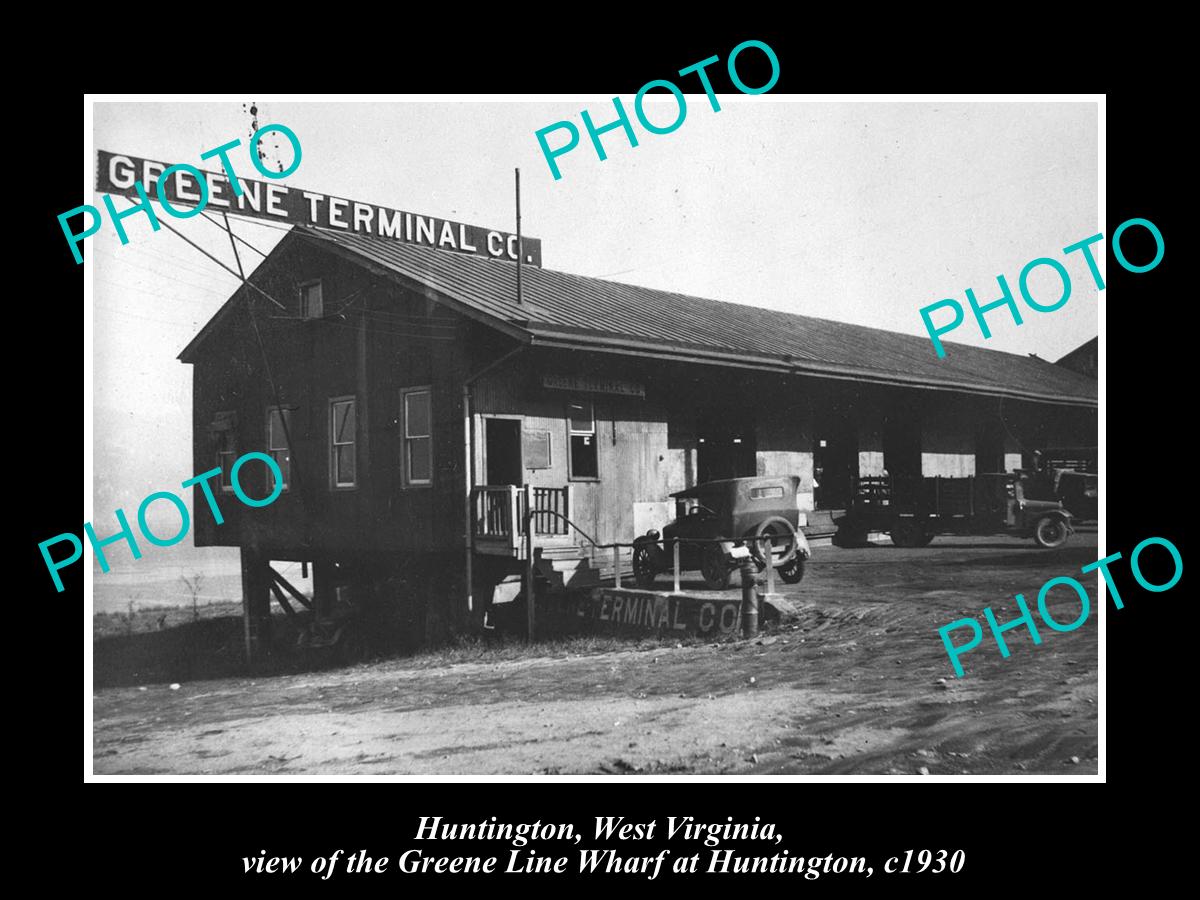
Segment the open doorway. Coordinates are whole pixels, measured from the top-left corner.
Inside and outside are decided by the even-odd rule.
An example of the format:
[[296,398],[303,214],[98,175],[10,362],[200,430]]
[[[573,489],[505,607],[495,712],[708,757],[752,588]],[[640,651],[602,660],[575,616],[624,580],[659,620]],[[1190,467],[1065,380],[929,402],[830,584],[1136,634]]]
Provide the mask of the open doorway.
[[997,418],[980,423],[974,433],[975,449],[975,474],[1005,472],[1004,459],[1005,433],[1001,421]]
[[523,478],[523,468],[521,438],[521,421],[516,419],[485,418],[485,450],[486,484],[491,485],[521,485]]
[[855,479],[859,471],[857,435],[851,422],[846,418],[832,417],[820,425],[814,437],[813,454],[814,508],[819,509],[845,509],[850,505]]
[[757,473],[756,439],[753,426],[742,427],[723,421],[711,419],[699,422],[698,431],[697,462],[697,483],[740,477],[754,477]]
[[909,411],[903,411],[885,417],[882,438],[885,470],[894,478],[919,478],[922,474],[922,460],[921,421],[917,415]]

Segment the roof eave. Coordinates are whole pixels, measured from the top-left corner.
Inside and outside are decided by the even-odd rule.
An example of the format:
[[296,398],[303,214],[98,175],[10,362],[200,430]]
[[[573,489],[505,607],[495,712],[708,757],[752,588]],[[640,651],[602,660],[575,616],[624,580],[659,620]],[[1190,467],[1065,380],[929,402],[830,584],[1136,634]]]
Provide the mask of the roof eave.
[[445,291],[431,286],[379,263],[352,249],[344,247],[317,230],[305,229],[294,233],[305,239],[365,268],[380,277],[386,278],[399,285],[441,303],[464,316],[500,331],[526,344],[533,342],[529,330],[514,323],[480,310]]
[[536,346],[623,354],[773,372],[781,374],[808,375],[836,380],[844,380],[921,388],[1092,408],[1098,408],[1098,399],[1083,397],[1074,397],[943,379],[936,381],[900,374],[770,357],[757,357],[696,347],[671,347],[658,343],[642,342],[604,336],[568,337],[532,328],[532,343]]
[[[201,347],[231,313],[235,304],[245,287],[245,282],[236,288],[230,296],[181,351],[176,358],[186,364],[194,364]],[[282,238],[246,281],[253,281],[274,266],[279,257],[277,255],[286,250],[287,246],[295,240],[296,231],[292,230]]]

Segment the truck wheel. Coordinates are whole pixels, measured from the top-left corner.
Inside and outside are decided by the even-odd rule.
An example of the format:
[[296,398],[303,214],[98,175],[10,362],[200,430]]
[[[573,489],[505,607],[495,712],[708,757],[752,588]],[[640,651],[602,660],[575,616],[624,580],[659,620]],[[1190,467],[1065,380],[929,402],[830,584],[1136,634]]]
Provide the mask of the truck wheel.
[[778,573],[784,582],[788,584],[798,584],[802,579],[805,573],[807,560],[798,553],[790,562],[778,569]]
[[632,565],[636,583],[640,588],[647,589],[652,588],[656,580],[657,570],[653,555],[647,546],[635,546],[633,553]]
[[1038,546],[1047,549],[1053,549],[1062,546],[1067,540],[1069,534],[1066,523],[1058,516],[1045,516],[1037,521],[1034,531],[1034,538]]
[[720,549],[720,545],[712,545],[704,553],[701,564],[701,572],[707,587],[713,590],[723,590],[728,588],[730,580],[730,571],[726,561],[724,552]]
[[839,525],[837,530],[832,539],[832,543],[836,546],[844,548],[862,548],[871,546],[869,539],[869,531],[864,527]]
[[914,520],[900,520],[894,526],[890,534],[894,545],[903,548],[917,548],[925,545],[922,542],[924,531]]

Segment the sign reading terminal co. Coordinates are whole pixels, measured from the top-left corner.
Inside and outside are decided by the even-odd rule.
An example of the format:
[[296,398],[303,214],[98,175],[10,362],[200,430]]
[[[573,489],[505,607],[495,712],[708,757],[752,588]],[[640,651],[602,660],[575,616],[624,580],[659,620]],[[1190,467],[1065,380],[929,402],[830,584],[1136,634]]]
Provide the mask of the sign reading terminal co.
[[[205,196],[210,210],[251,217],[288,225],[300,224],[334,229],[491,258],[517,260],[517,238],[515,234],[321,194],[276,183],[264,182],[236,176],[243,192],[237,197],[226,175],[200,170],[208,189],[203,191],[190,167],[176,168],[163,183],[167,202],[173,206],[203,206]],[[99,150],[96,187],[99,192],[139,199],[135,185],[141,182],[148,196],[161,202],[158,192],[159,175],[172,167],[165,163]],[[541,239],[521,236],[526,263],[541,267]]]
[[710,600],[681,595],[672,595],[649,591],[601,588],[578,600],[576,615],[603,630],[636,630],[655,633],[675,633],[705,635],[738,635],[741,625],[741,600],[715,598]]

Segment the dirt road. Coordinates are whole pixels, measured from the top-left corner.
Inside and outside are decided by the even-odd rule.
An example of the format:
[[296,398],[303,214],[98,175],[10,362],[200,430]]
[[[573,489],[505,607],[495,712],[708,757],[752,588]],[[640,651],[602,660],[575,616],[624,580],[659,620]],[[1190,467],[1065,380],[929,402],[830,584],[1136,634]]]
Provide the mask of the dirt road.
[[[757,640],[417,669],[404,660],[291,676],[105,689],[94,697],[94,764],[96,773],[264,774],[851,773],[1096,773],[1098,617],[1093,576],[1082,578],[1093,598],[1093,615],[1070,634],[1042,629],[1043,643],[1035,647],[1024,630],[1007,632],[1013,655],[1005,661],[990,638],[963,658],[967,676],[956,679],[937,633],[937,627],[990,606],[1002,623],[1018,615],[1013,593],[1022,592],[1032,608],[1042,583],[1097,559],[1094,536],[1083,534],[1058,551],[1038,551],[1027,540],[944,538],[920,551],[881,546],[852,550],[819,547],[804,583],[792,595],[802,614],[797,622]],[[1075,620],[1079,604],[1070,590],[1052,594],[1050,610],[1061,623]]]

